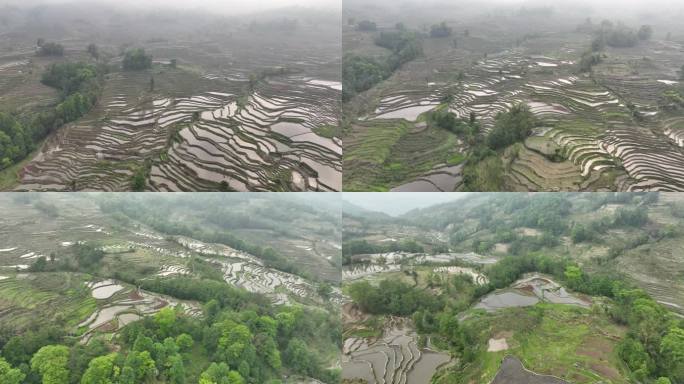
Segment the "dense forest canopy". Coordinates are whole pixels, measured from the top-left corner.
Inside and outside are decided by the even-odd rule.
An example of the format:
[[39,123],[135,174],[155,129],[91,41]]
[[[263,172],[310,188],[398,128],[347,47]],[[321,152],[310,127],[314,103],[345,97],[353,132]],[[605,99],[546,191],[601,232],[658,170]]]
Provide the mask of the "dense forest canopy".
[[[327,383],[335,382],[336,372],[321,367],[323,362],[306,347],[313,341],[337,344],[337,317],[319,311],[297,307],[274,309],[265,301],[226,285],[194,280],[188,284],[181,280],[166,280],[164,292],[192,297],[204,303],[204,315],[201,319],[189,317],[177,308],[164,308],[157,314],[123,328],[115,342],[121,347],[114,352],[112,346],[98,340],[85,346],[73,341],[60,326],[38,326],[22,335],[1,339],[0,378],[6,377],[8,383],[73,383],[90,384],[103,383],[130,384],[150,381],[172,383],[218,383],[227,378],[229,384],[256,383],[279,383],[283,371],[318,378]],[[149,283],[145,288],[154,289],[156,285]],[[198,371],[197,367],[205,367],[203,371]]]

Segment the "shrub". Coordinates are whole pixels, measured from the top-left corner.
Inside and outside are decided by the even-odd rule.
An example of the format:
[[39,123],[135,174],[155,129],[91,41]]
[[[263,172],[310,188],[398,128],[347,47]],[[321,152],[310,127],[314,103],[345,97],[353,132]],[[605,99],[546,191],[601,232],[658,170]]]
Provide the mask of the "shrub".
[[151,68],[152,64],[152,57],[146,54],[144,49],[140,48],[127,51],[123,60],[123,70],[143,70]]

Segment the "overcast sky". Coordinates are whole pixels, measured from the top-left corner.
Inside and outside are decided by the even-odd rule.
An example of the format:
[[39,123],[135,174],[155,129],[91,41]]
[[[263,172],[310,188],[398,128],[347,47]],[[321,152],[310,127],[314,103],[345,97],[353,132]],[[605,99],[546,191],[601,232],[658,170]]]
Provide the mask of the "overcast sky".
[[453,201],[464,197],[467,193],[365,193],[361,192],[357,193],[345,192],[343,195],[343,199],[353,204],[369,210],[386,213],[393,216],[397,216],[417,208],[423,208],[442,203]]
[[634,10],[656,12],[662,10],[666,11],[674,8],[681,9],[684,5],[684,0],[342,0],[345,4],[356,7],[376,4],[393,5],[400,7],[407,5],[417,5],[439,9],[441,5],[456,6],[463,4],[474,5],[497,4],[517,6],[589,6],[596,10],[605,11],[619,12],[627,10]]
[[163,9],[171,7],[181,9],[198,9],[231,14],[261,11],[278,8],[296,6],[322,8],[328,8],[341,9],[341,0],[0,0],[0,6],[5,4],[20,5],[53,4],[66,4],[78,2],[83,2],[91,4],[98,3],[108,4],[117,6],[152,7]]

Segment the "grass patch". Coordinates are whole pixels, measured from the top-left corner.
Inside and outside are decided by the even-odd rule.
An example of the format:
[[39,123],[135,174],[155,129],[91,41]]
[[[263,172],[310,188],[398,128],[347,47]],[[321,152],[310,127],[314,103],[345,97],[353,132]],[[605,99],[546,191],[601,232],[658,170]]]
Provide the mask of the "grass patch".
[[[490,382],[498,372],[502,359],[507,355],[513,355],[521,359],[527,368],[539,374],[555,375],[577,384],[586,384],[600,382],[617,384],[628,383],[624,368],[613,348],[626,331],[613,323],[602,313],[567,305],[543,303],[531,307],[523,308],[512,308],[492,314],[477,314],[465,322],[478,331],[479,349],[473,363],[461,370],[455,368],[441,375],[438,383]],[[486,352],[488,339],[506,337],[509,347],[508,351]]]
[[598,124],[583,120],[576,119],[578,120],[565,120],[561,121],[556,124],[555,128],[563,132],[568,133],[572,133],[583,134],[589,136],[595,135],[599,133]]
[[90,294],[90,290],[83,283],[88,280],[87,275],[68,273],[43,273],[35,275],[35,279],[27,279],[16,278],[0,281],[0,310],[7,310],[0,320],[0,324],[19,331],[38,319],[47,322],[56,321],[70,326],[74,326],[94,312],[97,306],[96,301]]
[[347,141],[344,154],[345,171],[344,180],[344,190],[349,191],[357,190],[364,191],[388,191],[391,187],[403,184],[431,171],[440,164],[457,165],[465,160],[465,156],[459,153],[454,153],[454,149],[459,145],[457,135],[439,128],[430,127],[420,132],[410,132],[414,124],[402,120],[389,123],[379,123],[366,129],[371,132]]
[[407,133],[409,129],[409,123],[405,121],[393,121],[389,123],[383,122],[361,127],[358,131],[357,145],[347,148],[345,152],[345,161],[360,161],[378,164],[383,164],[389,156],[393,145],[399,141],[399,139]]
[[464,154],[460,153],[456,153],[452,155],[447,159],[447,164],[451,166],[457,165],[463,163],[461,162],[465,161],[466,157]]
[[340,131],[339,133],[340,128],[330,125],[326,125],[322,126],[313,128],[313,132],[320,136],[331,139],[336,137],[340,137]]
[[345,337],[370,338],[376,338],[382,336],[383,327],[385,320],[384,316],[371,316],[370,318],[356,327],[351,329],[346,330],[344,333]]

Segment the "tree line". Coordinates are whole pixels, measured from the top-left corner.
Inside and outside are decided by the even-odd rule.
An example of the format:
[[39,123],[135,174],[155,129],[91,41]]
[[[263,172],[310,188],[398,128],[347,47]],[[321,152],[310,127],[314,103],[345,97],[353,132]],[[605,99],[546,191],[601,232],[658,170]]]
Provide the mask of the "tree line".
[[84,63],[72,63],[68,62],[53,64],[42,74],[42,83],[61,91],[60,100],[55,107],[42,112],[19,117],[15,114],[4,113],[0,112],[0,169],[6,168],[26,157],[30,151],[34,149],[38,142],[54,130],[67,123],[72,122],[86,114],[95,104],[99,97],[104,81],[105,67]]
[[522,142],[531,134],[533,129],[538,126],[539,122],[526,104],[516,104],[507,111],[498,113],[495,119],[495,125],[489,133],[483,138],[477,136],[473,147],[468,156],[463,173],[463,190],[468,191],[501,191],[504,187],[502,183],[504,166],[499,156],[499,151],[503,150],[516,143]]
[[[382,31],[374,39],[375,44],[389,50],[390,54],[381,58],[377,58],[352,54],[345,55],[343,62],[343,101],[348,101],[356,94],[366,91],[387,78],[402,65],[422,55],[423,51],[421,37],[417,32],[404,29],[393,31]],[[375,27],[367,30],[375,31]],[[371,25],[363,27],[366,28],[371,28]]]

